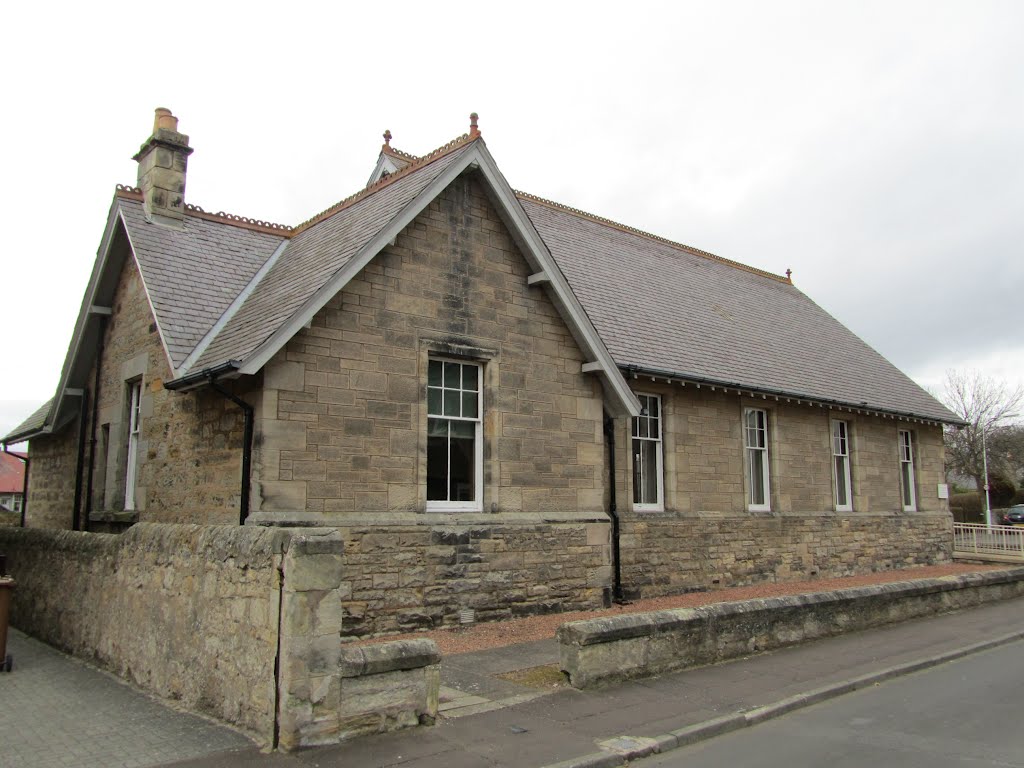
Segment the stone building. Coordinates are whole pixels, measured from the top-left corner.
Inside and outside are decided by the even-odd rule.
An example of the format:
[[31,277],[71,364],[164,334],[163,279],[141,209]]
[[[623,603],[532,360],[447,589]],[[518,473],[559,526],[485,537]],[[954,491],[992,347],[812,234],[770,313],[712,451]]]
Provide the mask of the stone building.
[[945,496],[941,426],[957,418],[796,288],[790,280],[510,188],[471,118],[470,132],[421,157],[393,149],[388,132],[367,187],[295,227],[202,210],[184,201],[189,142],[168,110],[158,110],[153,133],[138,151],[138,187],[118,186],[55,397],[3,441],[30,439],[29,526],[117,531],[137,521],[333,527],[345,539],[344,634],[361,635],[453,623],[472,612],[480,619],[599,606],[614,598],[658,595],[762,581],[839,575],[941,561],[950,557],[951,523]]

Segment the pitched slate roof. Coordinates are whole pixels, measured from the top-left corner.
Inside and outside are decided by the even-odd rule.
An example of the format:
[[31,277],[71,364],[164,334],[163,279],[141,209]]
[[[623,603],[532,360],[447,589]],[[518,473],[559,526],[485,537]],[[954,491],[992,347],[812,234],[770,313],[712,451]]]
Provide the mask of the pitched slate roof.
[[822,401],[831,401],[953,422],[957,418],[898,369],[791,284],[789,280],[543,200],[520,193],[521,202],[619,366]]
[[[120,192],[116,201],[176,375],[196,377],[205,370],[248,362],[253,373],[274,345],[295,328],[296,318],[310,313],[351,262],[357,269],[373,241],[411,215],[412,205],[426,191],[471,162],[508,198],[504,204],[533,259],[548,271],[549,287],[569,309],[575,328],[589,328],[589,346],[623,402],[634,399],[614,366],[767,392],[954,423],[956,417],[785,279],[526,194],[512,194],[477,134],[463,136],[423,157],[392,151],[387,152],[407,165],[294,229],[189,208],[180,229],[147,223],[137,189]],[[11,435],[22,435],[45,430],[49,403]]]
[[200,369],[230,360],[245,359],[308,300],[374,236],[379,232],[409,203],[467,151],[467,144],[442,154],[426,166],[420,166],[401,176],[395,174],[393,182],[327,216],[294,235],[286,250],[246,301],[202,354],[192,369]]
[[185,215],[182,228],[173,228],[149,222],[145,219],[143,202],[122,197],[117,201],[156,319],[173,366],[177,369],[286,238],[284,233],[277,235],[193,215]]
[[0,442],[13,444],[22,440],[25,436],[37,432],[44,427],[46,419],[50,412],[53,402],[53,398],[51,398],[7,435],[0,439]]

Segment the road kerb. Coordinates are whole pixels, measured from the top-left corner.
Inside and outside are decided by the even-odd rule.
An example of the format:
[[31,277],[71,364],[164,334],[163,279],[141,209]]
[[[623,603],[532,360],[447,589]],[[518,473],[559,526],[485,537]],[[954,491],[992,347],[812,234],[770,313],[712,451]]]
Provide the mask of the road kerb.
[[[666,752],[773,719],[794,711],[864,688],[1023,639],[1023,630],[910,662],[889,667],[864,675],[821,687],[746,711],[724,716],[674,730],[665,735],[674,737],[676,744],[672,745],[671,740],[660,736],[652,737],[659,742],[656,753]],[[646,751],[643,755],[630,756],[611,752],[598,752],[543,767],[548,768],[612,768],[623,765],[630,760],[645,756],[651,752]]]

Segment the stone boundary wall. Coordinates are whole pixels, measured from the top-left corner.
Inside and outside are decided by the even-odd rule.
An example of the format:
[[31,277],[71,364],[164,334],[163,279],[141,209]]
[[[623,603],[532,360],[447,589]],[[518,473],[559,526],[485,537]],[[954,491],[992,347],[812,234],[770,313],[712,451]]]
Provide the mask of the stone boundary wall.
[[804,580],[815,577],[831,578],[949,562],[952,558],[952,517],[947,511],[876,514],[827,512],[766,514],[670,513],[628,513],[623,516],[621,531],[622,575],[626,596],[631,599],[649,598],[711,588],[722,588],[766,582]]
[[1012,569],[793,596],[717,604],[693,609],[677,609],[573,622],[562,625],[558,631],[561,665],[575,688],[588,688],[619,680],[644,677],[722,661],[850,631],[861,630],[909,619],[942,613],[1024,595],[1024,568]]
[[27,529],[0,529],[0,553],[7,555],[7,571],[16,578],[11,624],[50,644],[100,665],[152,692],[245,729],[262,742],[288,748],[336,741],[341,675],[340,654],[342,542],[336,530],[183,525],[138,523],[122,535]]

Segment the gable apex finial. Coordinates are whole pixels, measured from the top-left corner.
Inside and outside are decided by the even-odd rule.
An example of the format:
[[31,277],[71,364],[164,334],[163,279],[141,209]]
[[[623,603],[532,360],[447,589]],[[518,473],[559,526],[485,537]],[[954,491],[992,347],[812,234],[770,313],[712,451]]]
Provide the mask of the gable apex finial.
[[390,142],[392,138],[392,135],[389,129],[386,129],[383,135],[384,141],[384,146],[390,147]]
[[481,134],[478,128],[478,121],[479,117],[477,113],[473,112],[470,116],[470,126],[469,135],[470,139],[478,138]]

